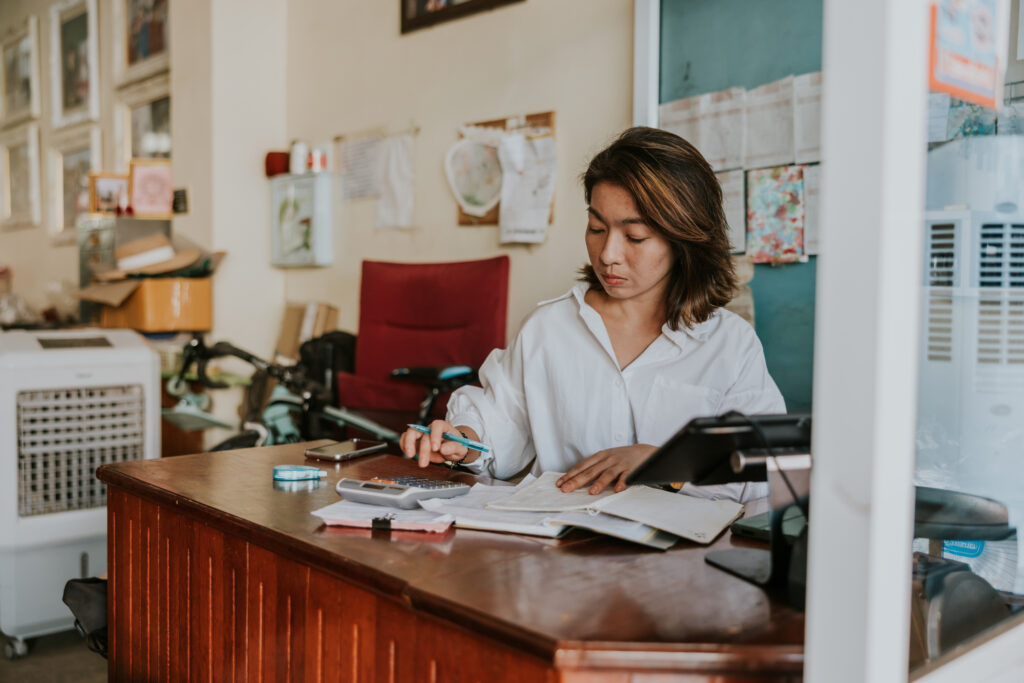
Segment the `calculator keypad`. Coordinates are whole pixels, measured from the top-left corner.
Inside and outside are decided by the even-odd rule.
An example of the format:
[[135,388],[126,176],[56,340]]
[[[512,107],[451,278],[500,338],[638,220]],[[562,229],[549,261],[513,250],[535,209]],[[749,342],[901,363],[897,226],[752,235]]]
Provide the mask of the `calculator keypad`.
[[463,487],[468,485],[458,482],[431,479],[412,476],[399,476],[401,477],[387,478],[373,477],[371,481],[382,483],[394,484],[425,489],[441,489]]

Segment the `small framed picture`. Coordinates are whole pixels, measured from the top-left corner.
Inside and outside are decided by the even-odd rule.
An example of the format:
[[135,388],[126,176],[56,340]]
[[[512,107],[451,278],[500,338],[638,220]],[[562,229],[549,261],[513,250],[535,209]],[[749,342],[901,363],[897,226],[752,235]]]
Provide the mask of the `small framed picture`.
[[51,104],[54,129],[89,120],[97,120],[99,116],[97,25],[96,0],[61,0],[50,8],[50,71],[52,100]]
[[149,218],[168,219],[172,217],[173,207],[173,189],[172,170],[170,160],[164,159],[132,159],[130,166],[128,194],[132,215],[137,218]]
[[401,33],[405,33],[501,6],[521,1],[523,0],[399,0],[401,16]]
[[332,184],[330,174],[280,175],[271,179],[272,242],[272,265],[282,267],[325,266],[333,263]]
[[114,170],[127,172],[130,159],[149,158],[167,159],[171,157],[170,84],[169,75],[165,73],[122,89],[118,92],[115,107],[115,147]]
[[41,221],[40,190],[39,127],[34,123],[27,123],[16,128],[3,131],[0,135],[0,227],[9,228],[32,227],[38,226]]
[[128,197],[128,176],[123,174],[100,172],[89,173],[89,197],[90,213],[116,213],[118,208],[123,202],[127,205]]
[[78,216],[91,212],[90,193],[90,174],[101,167],[101,128],[96,124],[85,127],[78,127],[55,134],[49,154],[48,193],[49,217],[48,221],[50,230],[58,243],[77,241],[75,227]]
[[113,0],[114,10],[114,78],[119,87],[169,70],[168,34],[168,0]]
[[0,114],[0,121],[5,126],[28,119],[38,118],[40,114],[38,47],[38,24],[35,16],[30,16],[25,25],[0,43]]

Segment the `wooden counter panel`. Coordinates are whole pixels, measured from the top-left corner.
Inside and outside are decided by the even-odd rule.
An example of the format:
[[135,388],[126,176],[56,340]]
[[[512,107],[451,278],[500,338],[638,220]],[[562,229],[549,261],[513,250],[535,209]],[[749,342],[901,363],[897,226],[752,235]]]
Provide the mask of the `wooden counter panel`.
[[[277,490],[270,481],[273,464],[302,464],[304,444],[104,466],[98,476],[108,483],[111,585],[111,678],[159,680],[283,680],[287,677],[312,680],[463,680],[466,671],[482,671],[480,680],[640,681],[636,676],[681,675],[783,678],[800,675],[803,659],[803,614],[769,598],[762,590],[705,565],[706,548],[683,542],[663,553],[581,531],[558,540],[458,529],[440,535],[324,527],[309,511],[338,500],[332,485],[342,476],[425,474],[411,463],[393,456],[372,456],[329,468],[325,487],[301,492]],[[726,535],[712,546],[719,549],[745,544]],[[445,478],[449,471],[430,467],[425,475]]]

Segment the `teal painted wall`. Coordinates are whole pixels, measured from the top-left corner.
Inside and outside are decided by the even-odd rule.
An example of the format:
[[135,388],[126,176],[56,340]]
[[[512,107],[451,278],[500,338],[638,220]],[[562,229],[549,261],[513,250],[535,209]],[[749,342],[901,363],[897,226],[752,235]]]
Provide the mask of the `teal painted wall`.
[[[660,72],[659,93],[661,103],[736,86],[751,88],[788,76],[821,70],[822,27],[822,0],[661,0]],[[789,412],[807,412],[811,409],[816,258],[812,257],[808,263],[779,266],[757,265],[751,285],[755,302],[755,327],[764,347],[768,367],[784,396]]]

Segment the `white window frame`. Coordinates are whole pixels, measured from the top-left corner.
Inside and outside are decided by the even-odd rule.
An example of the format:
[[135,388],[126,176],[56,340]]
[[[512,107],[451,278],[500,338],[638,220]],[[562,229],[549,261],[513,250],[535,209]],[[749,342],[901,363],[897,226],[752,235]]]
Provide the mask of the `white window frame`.
[[[922,263],[927,84],[927,0],[824,0],[821,239],[824,243],[817,276],[814,385],[814,445],[805,678],[810,683],[886,683],[908,681],[910,570]],[[930,683],[1019,681],[1024,664],[1024,621],[1023,617],[1002,624],[984,643],[934,663],[914,675],[914,681]],[[660,12],[659,0],[634,0],[634,124],[657,125]]]

